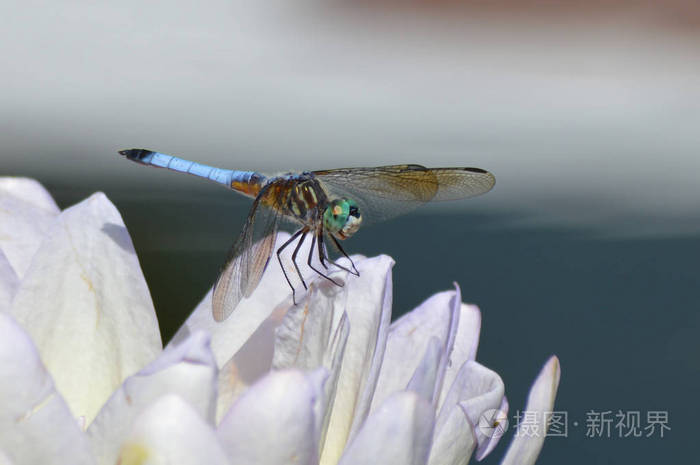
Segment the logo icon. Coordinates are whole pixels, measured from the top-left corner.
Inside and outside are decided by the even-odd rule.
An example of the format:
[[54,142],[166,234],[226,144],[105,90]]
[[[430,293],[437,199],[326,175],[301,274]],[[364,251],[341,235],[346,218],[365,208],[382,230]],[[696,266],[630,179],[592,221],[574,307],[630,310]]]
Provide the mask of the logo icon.
[[482,413],[479,418],[477,426],[479,430],[484,436],[497,439],[504,435],[508,428],[509,424],[507,414],[499,409],[489,409]]

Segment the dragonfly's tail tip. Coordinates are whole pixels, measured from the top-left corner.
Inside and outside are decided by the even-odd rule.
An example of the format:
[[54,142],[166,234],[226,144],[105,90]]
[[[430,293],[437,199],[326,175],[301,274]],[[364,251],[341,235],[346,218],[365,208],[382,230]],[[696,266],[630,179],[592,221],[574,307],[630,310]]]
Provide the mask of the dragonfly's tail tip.
[[145,149],[131,148],[133,149],[129,149],[119,150],[118,153],[125,157],[129,159],[137,162],[141,160],[145,157],[153,153],[152,151]]

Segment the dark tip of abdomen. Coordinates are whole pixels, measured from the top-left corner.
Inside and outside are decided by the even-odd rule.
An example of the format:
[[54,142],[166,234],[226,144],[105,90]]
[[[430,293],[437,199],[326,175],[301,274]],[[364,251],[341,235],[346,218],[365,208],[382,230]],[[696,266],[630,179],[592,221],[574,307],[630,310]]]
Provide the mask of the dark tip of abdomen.
[[126,157],[131,160],[135,161],[139,161],[146,157],[154,152],[146,149],[138,149],[135,148],[131,149],[120,150],[118,153]]

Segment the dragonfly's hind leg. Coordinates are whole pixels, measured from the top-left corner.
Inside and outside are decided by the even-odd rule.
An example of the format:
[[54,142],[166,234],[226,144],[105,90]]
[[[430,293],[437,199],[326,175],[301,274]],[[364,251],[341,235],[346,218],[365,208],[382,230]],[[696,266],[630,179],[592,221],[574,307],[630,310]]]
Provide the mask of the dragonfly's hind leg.
[[[316,242],[317,236],[313,234],[312,238],[312,242],[307,261],[308,266],[314,271],[321,276],[332,282],[334,284],[342,288],[344,284],[340,283],[333,279],[314,267],[312,264],[313,255],[314,251],[314,246]],[[322,265],[327,269],[327,266],[323,262],[324,258],[322,252],[322,243],[321,234],[323,233],[318,233],[318,242],[319,258]]]
[[[295,289],[288,276],[284,266],[282,262],[281,255],[282,251],[298,237],[299,235],[304,234],[304,235],[308,232],[308,228],[302,228],[293,234],[290,239],[277,249],[276,254],[281,268],[284,276],[288,284],[292,290],[293,303],[296,305],[295,294]],[[303,241],[303,236],[301,240]],[[298,273],[298,267],[297,270]],[[303,283],[303,277],[302,280]]]

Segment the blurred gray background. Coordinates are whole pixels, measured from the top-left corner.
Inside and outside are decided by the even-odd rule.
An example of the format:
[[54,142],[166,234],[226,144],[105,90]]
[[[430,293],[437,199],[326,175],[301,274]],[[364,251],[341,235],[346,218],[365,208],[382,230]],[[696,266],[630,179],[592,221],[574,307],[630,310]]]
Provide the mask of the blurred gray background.
[[[132,235],[167,340],[210,286],[226,251],[238,233],[250,202],[223,189],[184,175],[136,166],[115,154],[119,148],[144,147],[225,168],[277,172],[410,162],[434,166],[476,166],[494,171],[498,182],[491,194],[468,201],[425,207],[412,215],[364,230],[346,244],[349,252],[392,255],[397,261],[394,276],[394,311],[397,316],[457,280],[465,300],[480,305],[484,316],[479,360],[504,376],[512,410],[522,409],[532,378],[550,353],[558,354],[563,372],[556,408],[569,412],[569,435],[547,440],[540,463],[663,463],[691,458],[700,385],[700,319],[697,288],[700,241],[700,4],[692,1],[643,2],[639,1],[361,1],[273,0],[265,2],[172,0],[146,2],[0,1],[0,54],[4,63],[0,79],[0,174],[33,176],[46,185],[63,208],[100,189],[118,206]],[[670,431],[648,438],[586,438],[586,413],[608,411],[668,411]],[[505,448],[501,446],[485,463],[497,463]]]

